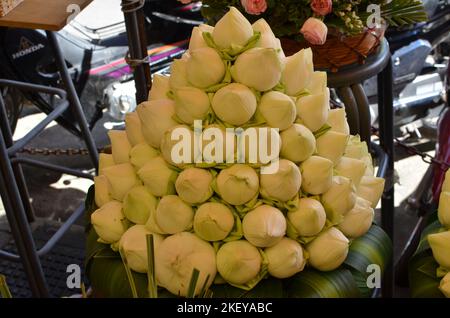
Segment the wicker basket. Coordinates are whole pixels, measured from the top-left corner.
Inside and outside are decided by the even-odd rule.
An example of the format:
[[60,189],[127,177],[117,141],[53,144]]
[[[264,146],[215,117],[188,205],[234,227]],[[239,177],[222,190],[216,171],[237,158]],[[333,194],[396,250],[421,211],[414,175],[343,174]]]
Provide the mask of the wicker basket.
[[24,0],[0,0],[0,17],[2,17],[12,10],[22,2]]
[[355,36],[344,36],[330,30],[325,45],[312,45],[307,41],[299,42],[286,38],[281,39],[282,46],[287,56],[294,54],[303,48],[311,47],[314,55],[314,64],[316,69],[328,69],[334,72],[338,71],[342,67],[350,64],[357,63],[363,64],[368,56],[376,50],[384,37],[386,26],[385,25],[374,29],[368,29],[364,32]]

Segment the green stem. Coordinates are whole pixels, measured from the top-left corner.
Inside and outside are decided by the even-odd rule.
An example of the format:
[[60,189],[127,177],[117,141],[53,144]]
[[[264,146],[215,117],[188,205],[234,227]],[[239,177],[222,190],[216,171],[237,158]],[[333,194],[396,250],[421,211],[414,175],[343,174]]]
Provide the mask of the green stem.
[[155,261],[154,244],[154,238],[152,234],[148,234],[146,238],[147,238],[148,261],[148,269],[147,273],[148,279],[148,288],[149,298],[158,298],[157,286],[156,281]]
[[197,284],[199,277],[200,272],[195,268],[194,268],[191,276],[190,283],[188,289],[187,298],[194,298],[195,296],[195,292]]
[[12,295],[8,287],[5,276],[4,275],[0,275],[0,294],[2,297],[3,298],[12,298]]
[[127,260],[125,255],[124,254],[122,249],[120,247],[119,251],[121,258],[125,268],[126,273],[129,283],[130,287],[132,292],[133,298],[139,298],[138,295],[135,283],[134,278],[132,274],[131,269],[129,268]]

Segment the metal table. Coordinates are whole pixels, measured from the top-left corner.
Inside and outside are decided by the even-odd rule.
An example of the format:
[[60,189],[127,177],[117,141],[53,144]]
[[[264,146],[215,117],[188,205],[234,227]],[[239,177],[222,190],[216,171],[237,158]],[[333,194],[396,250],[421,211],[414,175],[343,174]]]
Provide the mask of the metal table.
[[[334,73],[328,72],[328,86],[335,89],[345,106],[351,133],[360,135],[362,140],[367,142],[379,160],[378,176],[386,178],[386,186],[382,198],[381,226],[393,241],[394,235],[394,142],[393,109],[393,95],[392,88],[393,84],[391,55],[388,42],[384,38],[377,52],[368,58],[363,65],[352,65],[345,67]],[[364,92],[362,82],[378,75],[378,94],[379,128],[380,146],[371,143],[371,131],[370,108],[367,97]],[[392,297],[394,280],[393,273],[393,256],[391,262],[386,270],[382,289],[383,297]]]
[[0,80],[0,87],[14,87],[22,91],[35,92],[59,97],[59,102],[55,106],[53,111],[24,137],[16,142],[14,142],[7,118],[4,102],[0,95],[0,192],[5,208],[6,214],[18,251],[18,255],[0,250],[0,257],[13,261],[22,261],[32,293],[36,297],[49,297],[50,295],[39,257],[48,253],[56,244],[72,225],[84,212],[84,207],[80,206],[48,241],[41,249],[37,250],[29,224],[34,218],[33,210],[30,201],[29,195],[20,165],[25,164],[91,179],[91,175],[72,169],[51,164],[33,159],[20,157],[18,152],[66,110],[70,109],[73,113],[79,126],[84,141],[89,151],[93,167],[98,167],[98,152],[84,116],[81,105],[54,32],[60,30],[68,23],[73,12],[70,8],[76,6],[80,11],[93,0],[62,0],[58,1],[34,0],[26,0],[6,16],[0,18],[0,26],[33,29],[37,28],[45,30],[55,57],[55,61],[65,90],[7,80]]

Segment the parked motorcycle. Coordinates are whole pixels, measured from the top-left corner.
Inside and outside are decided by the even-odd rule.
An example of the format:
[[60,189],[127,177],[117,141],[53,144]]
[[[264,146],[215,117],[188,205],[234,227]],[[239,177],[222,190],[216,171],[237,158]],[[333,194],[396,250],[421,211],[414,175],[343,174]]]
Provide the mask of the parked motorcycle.
[[[423,0],[429,19],[426,23],[421,23],[410,27],[399,29],[388,29],[386,36],[389,42],[392,55],[393,67],[394,91],[395,126],[399,133],[401,128],[408,128],[403,130],[418,133],[417,128],[424,126],[432,129],[435,134],[437,127],[437,120],[445,102],[445,97],[444,83],[446,79],[450,52],[450,0]],[[375,78],[365,82],[365,90],[370,102],[376,103],[377,95],[377,80]],[[372,107],[372,119],[376,124],[377,114],[377,107]]]
[[[125,60],[128,48],[124,19],[119,0],[95,0],[62,30],[57,33],[58,39],[88,122],[92,129],[106,108],[117,121],[123,119],[125,114],[136,107],[135,90],[132,71]],[[184,5],[175,0],[165,1],[150,0],[146,2],[144,9],[147,17],[145,26],[148,31],[148,53],[151,57],[151,66],[153,74],[168,66],[173,59],[179,57],[185,51],[193,24],[201,24],[200,3]],[[32,30],[5,28],[0,28],[0,78],[6,78],[49,86],[57,87],[61,85],[52,54],[44,32],[40,30]],[[5,99],[11,125],[14,129],[23,105],[26,99],[46,113],[52,112],[53,102],[41,94],[29,94],[22,96],[17,92],[9,90],[1,92]],[[60,124],[76,135],[80,133],[70,112],[66,112],[59,120]],[[198,20],[192,20],[193,15]]]

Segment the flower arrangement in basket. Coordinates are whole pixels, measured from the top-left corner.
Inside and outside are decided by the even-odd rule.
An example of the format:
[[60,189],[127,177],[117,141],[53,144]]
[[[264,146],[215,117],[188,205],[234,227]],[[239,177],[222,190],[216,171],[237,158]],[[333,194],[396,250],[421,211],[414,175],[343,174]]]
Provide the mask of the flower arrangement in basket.
[[362,63],[379,45],[387,25],[396,26],[403,26],[427,20],[422,2],[418,0],[395,0],[391,1],[381,0],[203,0],[202,13],[209,23],[214,24],[227,10],[228,6],[234,6],[244,12],[247,19],[252,23],[261,18],[266,20],[277,37],[281,38],[283,48],[286,54],[290,55],[297,52],[300,48],[311,47],[314,54],[314,63],[316,68],[336,70],[342,66],[358,62]]
[[126,131],[109,131],[113,154],[100,154],[99,175],[87,200],[89,221],[87,244],[86,273],[96,294],[108,297],[128,296],[191,297],[211,294],[215,297],[369,297],[372,291],[367,283],[369,266],[377,265],[380,279],[392,251],[390,239],[382,229],[373,224],[374,211],[384,190],[385,180],[375,176],[372,158],[367,146],[358,136],[351,136],[344,109],[330,109],[330,94],[327,84],[327,72],[314,72],[311,49],[304,49],[286,59],[269,25],[263,20],[254,26],[233,6],[214,26],[202,25],[193,29],[188,52],[172,64],[170,77],[155,75],[149,101],[140,104],[135,112],[126,115]]

